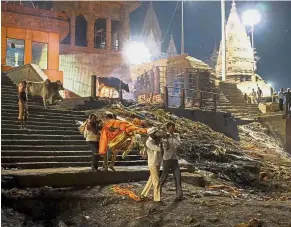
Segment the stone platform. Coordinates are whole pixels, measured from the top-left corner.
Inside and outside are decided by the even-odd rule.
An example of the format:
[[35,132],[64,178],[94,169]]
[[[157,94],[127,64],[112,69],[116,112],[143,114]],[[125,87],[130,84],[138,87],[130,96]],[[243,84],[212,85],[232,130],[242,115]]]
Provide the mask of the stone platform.
[[[29,187],[42,187],[46,186],[59,188],[60,187],[80,187],[102,185],[114,184],[135,181],[143,181],[147,180],[149,176],[149,172],[147,167],[137,166],[132,166],[128,167],[115,167],[117,172],[91,172],[90,168],[85,167],[63,168],[36,169],[14,170],[2,170],[2,179],[1,186],[4,188],[16,187],[20,188]],[[187,168],[181,167],[182,175],[182,179],[184,176],[187,181],[191,181],[191,185],[192,184],[199,186],[204,186],[205,184],[204,178],[200,175],[195,173],[191,173],[187,172]]]

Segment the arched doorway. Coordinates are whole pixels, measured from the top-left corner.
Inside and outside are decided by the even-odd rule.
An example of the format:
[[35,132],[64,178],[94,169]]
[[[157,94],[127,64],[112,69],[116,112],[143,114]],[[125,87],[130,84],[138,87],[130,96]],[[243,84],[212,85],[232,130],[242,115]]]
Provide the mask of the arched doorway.
[[75,32],[75,45],[78,46],[87,46],[87,22],[86,18],[82,15],[80,15],[76,17]]
[[94,27],[94,47],[96,48],[105,49],[106,47],[106,19],[100,18],[99,18],[95,20]]

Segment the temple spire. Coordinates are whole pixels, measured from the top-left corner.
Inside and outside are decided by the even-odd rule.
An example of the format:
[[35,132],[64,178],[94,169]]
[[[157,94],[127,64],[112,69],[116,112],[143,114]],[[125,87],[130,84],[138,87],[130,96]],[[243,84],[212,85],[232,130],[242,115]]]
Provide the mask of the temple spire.
[[176,56],[178,54],[175,44],[172,34],[171,35],[171,36],[169,44],[167,51],[167,55],[170,56]]
[[[246,32],[245,26],[241,22],[239,15],[237,11],[235,2],[233,0],[231,11],[227,21],[225,32],[226,36],[226,80],[230,82],[237,83],[241,80],[236,79],[238,76],[244,78],[251,76],[253,73],[253,52],[250,40]],[[222,68],[221,64],[222,60],[222,45],[220,45],[219,53],[216,68],[216,74],[219,78],[222,74]]]
[[[142,38],[145,42],[146,43],[150,42],[151,43],[150,45],[156,49],[150,50],[151,53],[155,52],[159,52],[160,55],[161,53],[162,34],[161,30],[157,17],[156,13],[155,13],[152,1],[151,1],[147,10],[141,33],[141,40]],[[154,36],[154,41],[153,39]],[[154,44],[155,42],[155,46]]]
[[232,3],[231,13],[232,12],[237,12],[235,0],[233,0]]

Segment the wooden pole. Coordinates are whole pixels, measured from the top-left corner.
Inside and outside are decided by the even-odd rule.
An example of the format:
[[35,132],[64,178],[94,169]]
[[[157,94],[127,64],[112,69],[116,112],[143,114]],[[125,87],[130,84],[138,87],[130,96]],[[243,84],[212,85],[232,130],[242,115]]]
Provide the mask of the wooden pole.
[[182,0],[181,3],[181,54],[184,54],[184,0]]
[[96,75],[92,75],[91,78],[91,97],[96,98]]
[[217,108],[216,104],[216,100],[217,100],[216,94],[213,94],[214,110],[216,113],[216,108]]
[[166,86],[164,86],[163,91],[163,97],[164,101],[163,102],[165,108],[168,108],[168,87]]
[[285,128],[286,132],[285,130],[286,138],[286,150],[290,155],[291,153],[291,113],[286,112],[285,126],[286,130]]
[[203,100],[203,95],[202,91],[199,91],[199,107],[201,110],[203,101],[202,98]]
[[180,108],[184,109],[185,107],[185,89],[181,89],[180,91],[180,95],[181,103]]
[[226,79],[226,42],[225,25],[225,0],[221,0],[221,32],[222,34],[221,45],[222,63],[221,61],[222,65],[222,81],[225,81]]
[[121,101],[123,98],[122,87],[122,83],[120,79],[119,90],[119,100]]
[[153,92],[151,92],[150,95],[150,103],[153,103]]

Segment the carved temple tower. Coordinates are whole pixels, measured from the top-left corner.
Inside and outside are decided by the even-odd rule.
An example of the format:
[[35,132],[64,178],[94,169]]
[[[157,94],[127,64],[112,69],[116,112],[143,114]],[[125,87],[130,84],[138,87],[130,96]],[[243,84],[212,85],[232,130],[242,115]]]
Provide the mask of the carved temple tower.
[[163,41],[162,37],[162,33],[158,20],[157,16],[154,9],[152,1],[151,3],[150,1],[148,10],[147,10],[141,33],[141,39],[144,40],[145,45],[147,46],[151,54],[153,60],[161,59],[162,58],[177,55],[177,51],[172,34],[170,40],[169,45],[166,52],[166,57],[162,50],[162,45]]
[[147,10],[141,33],[142,38],[145,42],[146,46],[148,47],[152,57],[154,58],[158,58],[161,54],[162,50],[161,51],[162,38],[162,34],[156,13],[155,13],[152,2],[150,2],[148,10]]
[[173,38],[172,34],[171,36],[168,48],[166,54],[167,52],[167,56],[170,57],[178,55],[177,51]]
[[[240,19],[237,11],[235,2],[233,0],[231,11],[227,22],[226,29],[226,81],[232,83],[239,83],[245,81],[251,81],[254,74],[254,67],[253,66],[254,62],[254,58],[253,49],[251,45],[250,38],[247,34],[246,30]],[[219,53],[215,70],[216,70],[216,76],[221,79],[221,44],[220,46]]]

